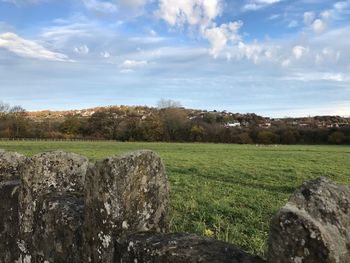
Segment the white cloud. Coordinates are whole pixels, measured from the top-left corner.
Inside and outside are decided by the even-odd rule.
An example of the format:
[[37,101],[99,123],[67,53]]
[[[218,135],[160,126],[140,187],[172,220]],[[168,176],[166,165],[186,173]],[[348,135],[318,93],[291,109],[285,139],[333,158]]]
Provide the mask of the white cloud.
[[168,0],[159,0],[159,6],[158,15],[170,25],[175,26],[181,27],[186,25],[193,26],[199,26],[203,28],[207,27],[217,16],[219,16],[222,10],[221,1],[219,0],[182,0],[178,1]]
[[83,3],[87,9],[97,12],[106,13],[114,13],[118,11],[118,8],[116,4],[110,2],[95,0],[82,0],[83,2]]
[[298,45],[294,47],[293,46],[293,51],[292,49],[294,57],[298,60],[302,58],[307,52],[308,54],[308,48],[303,47],[303,46]]
[[233,22],[228,24],[223,24],[219,27],[214,27],[206,29],[203,34],[205,38],[207,38],[209,42],[211,45],[210,54],[214,56],[215,57],[217,57],[222,50],[224,50],[229,42],[233,43],[237,43],[241,38],[241,37],[238,33],[239,30],[243,24],[242,20],[237,22]]
[[111,55],[109,52],[105,51],[103,52],[101,52],[100,56],[101,54],[101,57],[105,58],[109,58]]
[[306,25],[310,25],[314,20],[316,16],[314,12],[308,11],[309,12],[305,12],[303,16],[304,18],[304,22]]
[[219,25],[215,25],[215,20],[222,12],[222,0],[183,0],[179,1],[167,0],[160,0],[159,5],[158,16],[168,23],[171,27],[184,27],[186,26],[199,29],[199,31],[203,38],[207,39],[211,46],[209,53],[215,57],[216,57],[226,48],[228,44],[234,44],[241,40],[241,37],[238,32],[243,24],[241,21],[230,22]]
[[335,3],[334,5],[334,9],[339,12],[344,12],[342,11],[346,10],[350,8],[350,2],[349,0],[347,1],[340,1]]
[[321,15],[321,18],[326,20],[330,18],[331,18],[332,14],[331,10],[326,10],[322,12],[321,11],[320,17]]
[[266,50],[260,45],[256,43],[250,44],[245,44],[242,42],[240,42],[238,46],[239,54],[240,56],[249,60],[251,60],[255,63],[253,64],[258,64],[259,60],[264,56],[269,59],[273,58],[272,57],[272,53],[270,50]]
[[74,50],[75,52],[81,55],[85,55],[89,53],[90,50],[89,49],[86,45],[81,45],[83,46],[75,47]]
[[322,49],[322,51],[316,54],[315,59],[316,64],[322,64],[323,62],[327,62],[327,63],[331,62],[335,63],[338,62],[341,56],[341,52],[339,50],[337,51],[332,48],[328,47],[326,47]]
[[340,51],[336,51],[329,47],[325,47],[324,49],[323,47],[322,53],[324,56],[332,60],[336,60],[335,61],[339,60],[341,54]]
[[273,15],[269,16],[268,20],[269,18],[269,20],[273,20],[277,19],[281,17],[281,14],[271,14]]
[[347,82],[350,80],[349,76],[343,73],[336,72],[314,72],[311,71],[307,72],[300,72],[289,75],[291,76],[283,77],[284,80],[295,80],[308,82],[311,81],[322,81],[343,82]]
[[324,73],[322,77],[321,76],[322,80],[324,80],[340,82],[344,82],[349,80],[349,78],[343,74],[341,73]]
[[148,61],[144,60],[125,60],[120,66],[120,72],[123,73],[128,73],[132,72],[136,69],[144,67],[148,65]]
[[122,5],[129,7],[134,9],[141,8],[146,5],[149,0],[119,0]]
[[281,64],[283,68],[284,67],[288,67],[289,66],[291,62],[290,59],[284,59]]
[[250,1],[246,1],[246,2],[242,8],[242,11],[255,11],[266,7],[277,3],[281,2],[281,0],[248,0]]
[[29,5],[33,4],[37,4],[43,2],[50,1],[48,0],[1,0],[2,2],[6,2],[14,4],[18,6]]
[[0,35],[0,48],[3,48],[19,56],[29,58],[52,61],[72,61],[66,55],[59,53],[51,51],[47,49],[41,45],[33,41],[24,39],[13,33],[9,32]]
[[324,21],[320,19],[317,19],[313,22],[312,27],[314,31],[314,32],[319,33],[321,33],[325,31],[326,27],[326,25]]
[[294,20],[293,20],[289,22],[288,27],[289,28],[294,28],[298,26],[299,25],[298,21]]

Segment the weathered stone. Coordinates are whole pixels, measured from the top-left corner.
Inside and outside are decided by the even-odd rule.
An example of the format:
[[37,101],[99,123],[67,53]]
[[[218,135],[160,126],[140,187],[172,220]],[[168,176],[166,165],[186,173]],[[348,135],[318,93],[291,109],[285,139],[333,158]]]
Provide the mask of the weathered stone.
[[84,200],[80,197],[75,196],[51,194],[47,196],[43,199],[43,203],[38,204],[38,212],[35,217],[37,224],[34,225],[32,241],[35,246],[36,251],[41,251],[41,253],[35,253],[32,258],[32,262],[50,262],[54,263],[81,262],[81,250],[83,242],[83,235],[82,231],[83,225],[83,216]]
[[17,247],[17,241],[19,229],[19,223],[18,212],[19,208],[18,197],[18,190],[20,183],[19,180],[0,182],[0,263],[13,263],[15,259],[18,259],[19,251]]
[[227,243],[215,240],[210,238],[200,237],[193,234],[166,234],[144,233],[138,233],[127,237],[123,242],[119,242],[118,250],[120,253],[113,262],[134,263],[134,262],[153,263],[161,263],[165,262],[170,263],[198,263],[202,262],[219,263],[260,263],[264,262],[260,257],[251,255]]
[[20,178],[20,169],[21,165],[25,162],[26,157],[20,154],[12,152],[8,152],[1,150],[0,151],[0,182],[14,180],[19,180]]
[[[62,259],[64,255],[68,258],[70,251],[80,237],[81,234],[80,229],[82,222],[80,219],[84,184],[86,172],[88,165],[88,160],[84,157],[75,154],[56,151],[57,152],[42,153],[26,160],[22,174],[20,197],[20,236],[19,247],[21,251],[21,260],[29,262],[56,262],[51,260],[54,259],[64,260],[59,262],[69,262]],[[57,234],[56,238],[52,238],[55,232]]]
[[90,262],[113,262],[115,255],[116,242],[122,237],[130,232],[141,231],[151,231],[162,232],[166,230],[167,226],[168,184],[164,166],[161,160],[157,155],[150,151],[141,151],[118,157],[109,158],[98,162],[88,170],[86,181],[86,190],[85,194],[86,206],[85,222],[86,228],[85,235],[87,247],[85,248],[86,256],[86,260]]
[[268,258],[270,263],[283,263],[287,262],[300,263],[350,263],[350,187],[336,184],[324,178],[320,178],[303,184],[291,197],[289,201],[276,215],[272,220],[270,230],[269,247]]
[[20,167],[25,160],[25,157],[19,154],[10,152],[0,151],[0,263],[12,263],[19,257],[19,251],[17,247],[17,241],[19,229],[19,219],[18,215],[19,211],[19,204],[18,197],[20,181],[19,182],[20,174]]

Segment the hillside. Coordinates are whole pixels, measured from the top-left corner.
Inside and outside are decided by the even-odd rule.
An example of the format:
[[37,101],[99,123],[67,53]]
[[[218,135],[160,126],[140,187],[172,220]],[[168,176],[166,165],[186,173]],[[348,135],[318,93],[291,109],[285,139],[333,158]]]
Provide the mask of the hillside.
[[[321,128],[344,127],[350,127],[350,117],[332,116],[319,116],[299,118],[293,118],[289,117],[281,118],[273,118],[265,117],[252,113],[245,114],[228,112],[229,111],[211,111],[195,109],[188,109],[181,107],[179,108],[187,114],[187,118],[191,120],[199,119],[214,118],[216,122],[224,123],[226,125],[230,127],[245,127],[257,125],[267,128],[271,126],[279,126],[284,125],[304,127],[317,127]],[[44,110],[40,111],[31,111],[27,112],[29,118],[34,121],[41,122],[48,119],[63,120],[68,116],[74,116],[82,118],[88,118],[92,116],[96,113],[110,111],[120,112],[118,116],[120,118],[126,118],[131,112],[143,120],[161,109],[144,106],[122,106],[110,106],[71,110],[59,111]]]

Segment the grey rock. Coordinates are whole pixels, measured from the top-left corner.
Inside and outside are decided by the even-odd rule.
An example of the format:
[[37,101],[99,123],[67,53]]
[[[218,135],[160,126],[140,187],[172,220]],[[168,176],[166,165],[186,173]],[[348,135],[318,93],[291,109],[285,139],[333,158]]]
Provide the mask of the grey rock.
[[19,180],[20,178],[20,169],[21,165],[25,162],[26,157],[20,154],[12,152],[8,152],[1,150],[0,151],[0,182],[10,180]]
[[[71,220],[79,218],[80,205],[80,201],[83,197],[83,191],[88,162],[86,158],[76,154],[57,151],[55,152],[43,153],[27,159],[23,167],[22,172],[20,196],[20,234],[19,247],[21,251],[21,257],[23,261],[34,262],[43,262],[52,258],[60,258],[60,255],[69,253],[72,239],[70,236],[79,233],[79,223],[82,224],[82,220],[78,220],[74,223]],[[66,239],[61,236],[56,240],[52,240],[52,233],[61,231],[66,226],[64,234],[68,236]],[[53,196],[62,198],[53,202]],[[53,247],[61,242],[60,248]],[[45,243],[52,246],[44,246]],[[60,214],[63,218],[59,219]],[[78,224],[71,227],[75,223]]]
[[287,262],[300,263],[350,263],[350,187],[337,184],[330,181],[324,178],[320,178],[303,184],[291,197],[288,202],[272,219],[270,230],[268,260],[272,263],[283,263]]
[[183,233],[170,234],[142,233],[139,233],[128,236],[123,242],[120,242],[118,249],[120,253],[113,262],[134,263],[134,262],[143,263],[161,263],[165,262],[170,263],[198,263],[202,262],[219,263],[262,263],[265,261],[257,256],[253,256],[230,244],[209,238],[202,237],[192,234],[181,234]]
[[17,247],[17,241],[19,229],[19,219],[18,215],[19,211],[19,203],[18,198],[20,182],[19,180],[20,176],[20,168],[25,160],[25,156],[16,153],[0,151],[0,263],[12,263],[19,257],[19,251]]
[[32,262],[55,262],[53,263],[81,262],[83,238],[82,227],[83,229],[83,215],[84,201],[81,197],[67,194],[63,196],[55,194],[51,194],[46,196],[38,206],[37,212],[35,216],[37,223],[34,225],[33,234],[31,238],[34,245],[35,243],[35,250],[41,253],[32,253]]
[[86,181],[86,185],[85,198],[86,202],[85,225],[86,225],[85,236],[87,246],[84,250],[86,253],[86,260],[92,262],[113,262],[116,252],[116,242],[122,237],[130,233],[137,231],[148,231],[163,232],[167,230],[168,225],[167,218],[168,196],[169,188],[164,166],[161,160],[157,155],[150,151],[141,151],[118,157],[109,158],[98,162],[88,170]]
[[14,180],[12,181],[0,182],[0,263],[12,263],[18,258],[19,254],[19,250],[17,247],[17,242],[19,230],[19,219],[18,214],[19,210],[18,195],[19,191],[18,190],[20,184],[20,180]]

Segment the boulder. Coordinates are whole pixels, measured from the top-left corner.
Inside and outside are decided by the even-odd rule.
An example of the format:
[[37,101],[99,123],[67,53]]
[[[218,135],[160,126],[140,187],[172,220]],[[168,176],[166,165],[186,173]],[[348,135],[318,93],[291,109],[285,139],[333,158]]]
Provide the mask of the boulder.
[[129,233],[141,231],[147,231],[164,232],[168,226],[167,218],[168,196],[169,188],[164,166],[161,160],[157,155],[150,151],[141,151],[106,159],[98,162],[89,168],[86,179],[85,200],[86,204],[85,215],[85,238],[87,247],[84,249],[86,262],[113,262],[116,254],[116,243],[121,238]]
[[37,223],[34,227],[33,234],[31,238],[32,241],[35,246],[36,251],[42,251],[42,253],[35,253],[33,256],[34,262],[50,262],[54,263],[81,262],[81,250],[83,242],[83,217],[84,201],[81,197],[67,194],[61,195],[56,193],[48,195],[42,199],[42,203],[38,203]]
[[[31,262],[69,262],[70,253],[75,245],[76,241],[80,239],[82,222],[81,218],[82,214],[84,181],[88,165],[87,158],[71,153],[67,153],[59,151],[44,153],[27,159],[23,167],[20,194],[20,239],[18,244],[21,251],[21,260]],[[60,261],[53,261],[53,259],[60,259]],[[54,239],[55,232],[57,235]]]
[[12,263],[19,257],[19,251],[17,247],[17,241],[19,230],[19,219],[18,215],[19,211],[19,203],[18,198],[20,182],[20,166],[25,162],[25,157],[17,153],[15,153],[0,151],[0,263]]
[[320,178],[303,184],[291,197],[288,202],[272,219],[270,230],[268,258],[269,262],[274,263],[283,263],[287,262],[300,263],[304,262],[311,263],[350,263],[350,187],[337,184],[330,181],[324,178]]
[[120,253],[113,262],[115,263],[119,262],[130,263],[138,262],[149,263],[161,263],[165,262],[170,263],[198,263],[202,262],[219,263],[263,263],[265,261],[259,257],[251,255],[232,245],[224,242],[215,240],[210,238],[202,237],[192,234],[182,234],[184,233],[170,234],[142,233],[139,233],[128,236],[123,242],[119,242],[119,246],[118,250]]
[[20,169],[26,158],[26,157],[20,154],[12,152],[5,152],[7,151],[0,150],[0,182],[8,181],[13,180],[19,180],[20,178]]

